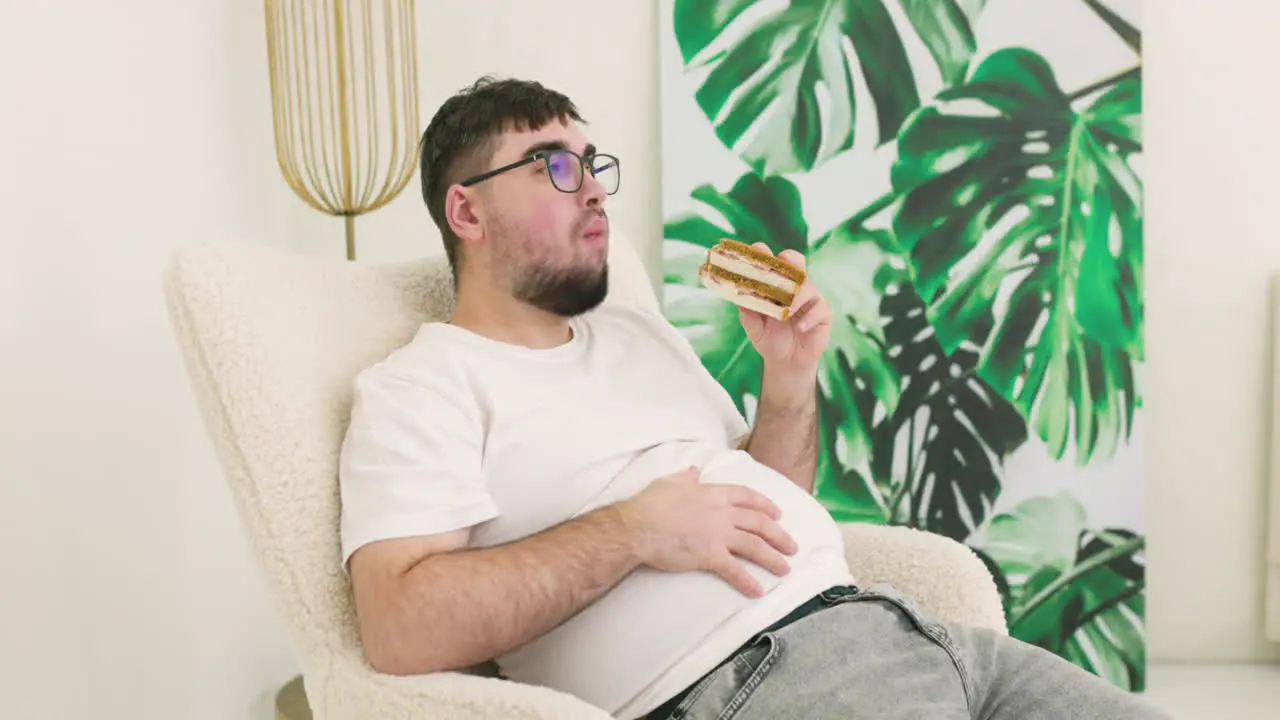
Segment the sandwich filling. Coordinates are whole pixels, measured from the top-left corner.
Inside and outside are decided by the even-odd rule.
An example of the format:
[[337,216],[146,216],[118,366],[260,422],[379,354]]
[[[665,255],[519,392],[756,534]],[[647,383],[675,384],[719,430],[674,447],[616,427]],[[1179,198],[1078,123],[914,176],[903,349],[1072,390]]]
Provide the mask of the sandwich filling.
[[725,239],[708,251],[706,261],[699,269],[699,276],[704,286],[716,295],[742,307],[785,321],[790,315],[790,307],[805,277],[805,271],[767,253],[740,242]]
[[739,273],[721,266],[707,263],[699,270],[704,283],[714,283],[718,285],[731,285],[739,292],[755,296],[782,306],[788,306],[794,297],[794,292],[786,290],[775,285],[752,278],[743,273]]
[[805,278],[805,271],[778,258],[744,243],[731,240],[722,240],[719,244],[709,250],[707,260],[709,264],[756,282],[778,288],[794,294]]

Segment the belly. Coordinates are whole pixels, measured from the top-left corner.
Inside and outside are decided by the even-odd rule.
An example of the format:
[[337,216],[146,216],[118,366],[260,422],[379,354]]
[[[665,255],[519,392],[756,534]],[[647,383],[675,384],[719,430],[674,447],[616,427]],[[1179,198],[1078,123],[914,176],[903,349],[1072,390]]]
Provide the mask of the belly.
[[[737,626],[725,624],[741,615],[782,616],[801,599],[845,577],[844,545],[837,525],[822,505],[782,475],[758,463],[743,451],[722,451],[702,463],[702,484],[739,484],[765,494],[782,509],[780,524],[797,541],[798,552],[789,558],[791,572],[781,578],[747,560],[739,559],[766,590],[764,597],[752,600],[712,573],[666,573],[643,567],[632,573],[599,600],[547,634],[498,660],[504,671],[512,679],[550,686],[607,704],[639,691],[699,646],[715,640],[718,629]],[[595,696],[609,688],[619,697]]]
[[[692,466],[700,468],[700,483],[706,485],[735,484],[751,488],[772,500],[781,510],[780,524],[796,541],[799,550],[789,560],[792,565],[802,564],[809,552],[836,549],[843,553],[843,540],[837,525],[828,512],[817,500],[786,477],[757,461],[745,451],[729,450],[700,443],[669,443],[643,453],[624,469],[585,506],[576,512],[575,516],[627,499],[642,491],[656,479]],[[743,559],[748,569],[766,590],[781,580],[760,566]],[[636,573],[637,579],[625,581],[638,584],[648,573]],[[734,592],[726,583],[723,592]],[[694,582],[690,577],[676,582]],[[714,587],[710,578],[701,579]]]
[[[734,484],[751,488],[772,500],[781,510],[780,524],[795,540],[799,549],[791,564],[801,563],[807,554],[816,551],[835,549],[843,553],[843,540],[837,524],[826,509],[809,493],[800,488],[788,478],[753,459],[745,450],[720,453],[702,466],[701,479],[702,484]],[[778,580],[772,574],[750,563],[749,568],[767,588]]]

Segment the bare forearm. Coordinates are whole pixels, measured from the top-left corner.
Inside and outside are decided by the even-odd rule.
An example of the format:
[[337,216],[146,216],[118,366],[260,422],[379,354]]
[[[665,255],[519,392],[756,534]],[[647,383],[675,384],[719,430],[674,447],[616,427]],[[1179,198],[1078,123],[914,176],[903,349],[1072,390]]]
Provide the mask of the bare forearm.
[[468,667],[497,657],[553,629],[590,604],[639,565],[634,544],[622,514],[610,506],[525,539],[492,548],[459,551],[429,557],[402,577],[385,628],[391,634],[383,639],[390,644],[390,672],[413,674]]
[[770,374],[766,369],[762,382],[760,401],[757,408],[753,430],[745,449],[758,461],[786,476],[807,492],[812,493],[815,481],[818,441],[816,391],[816,376],[785,377]]

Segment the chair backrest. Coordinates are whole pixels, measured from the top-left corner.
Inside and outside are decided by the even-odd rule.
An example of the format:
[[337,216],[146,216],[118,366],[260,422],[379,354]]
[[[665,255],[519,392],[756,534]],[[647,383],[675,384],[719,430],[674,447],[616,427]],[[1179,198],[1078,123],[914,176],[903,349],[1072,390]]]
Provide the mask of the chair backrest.
[[[234,244],[204,244],[178,250],[166,268],[164,288],[166,304],[199,407],[247,536],[305,673],[332,654],[360,651],[348,580],[340,565],[337,467],[339,450],[348,419],[354,375],[408,341],[422,322],[448,318],[453,300],[451,272],[443,255],[401,264],[380,266],[304,256],[263,247]],[[655,309],[658,302],[640,258],[632,246],[615,231],[610,252],[610,302],[638,303]]]

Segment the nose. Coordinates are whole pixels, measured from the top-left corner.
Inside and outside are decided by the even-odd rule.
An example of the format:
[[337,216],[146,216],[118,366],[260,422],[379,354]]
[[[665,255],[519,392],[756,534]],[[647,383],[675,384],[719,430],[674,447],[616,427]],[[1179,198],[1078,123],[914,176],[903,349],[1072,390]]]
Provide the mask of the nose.
[[590,171],[584,169],[584,175],[582,187],[580,189],[580,194],[583,201],[588,207],[597,207],[604,204],[607,194],[602,184]]

